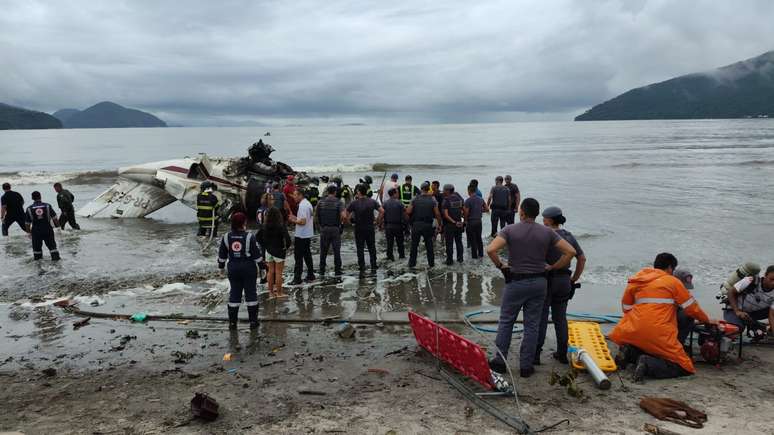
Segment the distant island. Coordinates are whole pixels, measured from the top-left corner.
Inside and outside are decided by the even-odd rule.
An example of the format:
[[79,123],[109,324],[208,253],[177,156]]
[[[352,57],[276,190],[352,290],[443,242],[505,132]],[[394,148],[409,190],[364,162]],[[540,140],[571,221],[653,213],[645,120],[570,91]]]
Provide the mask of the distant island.
[[23,129],[56,129],[64,127],[59,119],[45,113],[26,109],[1,103],[0,104],[0,130]]
[[53,113],[53,116],[60,120],[64,128],[117,128],[140,127],[166,127],[167,125],[164,121],[149,113],[134,109],[124,107],[115,103],[106,101],[94,105],[82,111],[75,109],[62,109]]
[[708,72],[689,74],[665,81],[630,90],[610,100],[595,106],[586,112],[576,117],[575,121],[608,120],[688,119],[747,118],[774,118],[774,50],[759,56],[729,65]]

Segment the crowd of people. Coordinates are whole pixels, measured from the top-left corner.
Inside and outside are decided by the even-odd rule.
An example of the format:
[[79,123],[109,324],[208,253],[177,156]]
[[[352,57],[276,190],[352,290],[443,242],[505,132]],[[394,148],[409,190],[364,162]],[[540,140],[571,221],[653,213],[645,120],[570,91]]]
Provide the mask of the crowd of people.
[[[567,364],[568,340],[567,306],[579,285],[587,261],[583,250],[573,234],[562,227],[567,221],[561,208],[553,206],[541,210],[537,199],[524,198],[510,176],[498,176],[485,199],[476,180],[470,180],[463,197],[452,184],[426,181],[415,187],[409,174],[400,184],[398,174],[392,174],[374,193],[371,176],[364,177],[352,190],[338,177],[320,177],[302,187],[295,184],[291,175],[283,185],[274,182],[267,187],[254,218],[258,228],[255,234],[247,229],[248,217],[243,211],[231,214],[231,228],[219,241],[218,266],[226,272],[231,286],[228,302],[229,328],[236,329],[240,304],[246,304],[251,328],[258,328],[257,281],[265,282],[271,298],[285,298],[283,275],[286,258],[292,249],[294,262],[292,286],[316,280],[315,272],[325,277],[329,253],[333,256],[334,276],[343,275],[341,243],[344,226],[353,225],[360,277],[377,271],[376,231],[384,231],[387,260],[406,259],[405,241],[409,240],[408,267],[417,267],[420,241],[425,247],[428,268],[435,265],[435,244],[439,235],[445,248],[445,263],[464,262],[463,233],[472,259],[488,257],[505,278],[496,342],[496,351],[489,363],[493,371],[505,373],[514,324],[523,312],[524,333],[520,343],[519,372],[524,378],[532,375],[540,362],[550,311],[558,346],[552,357]],[[678,258],[667,252],[658,254],[653,263],[630,278],[621,300],[623,317],[607,337],[620,347],[615,361],[621,369],[634,366],[634,379],[679,377],[695,373],[695,366],[685,349],[687,337],[698,324],[714,326],[720,322],[706,315],[690,292],[693,287],[693,274],[685,268],[678,268]],[[54,184],[60,214],[35,191],[31,196],[33,203],[25,209],[23,197],[6,182],[2,187],[2,233],[5,237],[14,223],[31,236],[34,260],[41,260],[45,243],[54,262],[60,259],[53,230],[68,225],[78,230],[73,204],[74,196],[59,183]],[[754,264],[735,271],[722,300],[724,322],[760,335],[770,334],[774,318],[774,266],[769,266],[760,277]],[[215,183],[203,182],[197,201],[198,235],[211,238],[217,235],[219,199]],[[491,240],[484,250],[483,221],[486,213],[490,214]],[[314,267],[311,242],[316,232],[320,236],[318,268]],[[288,226],[295,226],[292,239]],[[501,251],[508,252],[504,262]],[[767,319],[769,326],[759,323]],[[542,215],[542,225],[536,221]]]

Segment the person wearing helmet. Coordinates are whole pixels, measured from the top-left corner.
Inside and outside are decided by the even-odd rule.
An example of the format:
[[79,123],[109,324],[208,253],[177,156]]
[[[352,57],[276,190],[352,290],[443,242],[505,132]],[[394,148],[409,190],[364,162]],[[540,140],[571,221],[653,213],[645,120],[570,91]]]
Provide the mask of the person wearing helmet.
[[[568,363],[567,355],[568,345],[568,328],[566,312],[569,301],[574,295],[574,285],[580,278],[585,268],[586,258],[583,251],[574,236],[568,231],[560,227],[567,221],[560,208],[555,206],[546,208],[542,213],[543,224],[551,229],[575,249],[576,268],[574,272],[570,270],[569,264],[563,268],[550,271],[547,277],[547,292],[542,312],[537,349],[535,355],[535,364],[540,364],[540,356],[547,332],[549,308],[550,309],[557,342],[557,351],[551,356],[564,364]],[[553,264],[561,257],[561,252],[555,247],[550,247],[546,259],[548,263]]]
[[319,183],[319,179],[316,177],[311,177],[308,185],[305,191],[305,196],[312,206],[316,207],[318,203],[320,198]]
[[463,252],[462,235],[464,231],[463,214],[463,207],[464,203],[463,199],[455,190],[453,184],[446,184],[443,188],[441,211],[444,222],[443,231],[446,249],[446,265],[452,265],[455,245],[457,252],[457,262],[463,263]]
[[382,204],[385,204],[390,198],[389,193],[390,189],[399,189],[399,185],[398,180],[399,177],[397,173],[392,173],[389,181],[385,181],[380,187],[378,194]]
[[420,187],[421,195],[413,199],[406,212],[410,218],[411,224],[411,245],[409,259],[409,268],[415,268],[417,261],[418,247],[421,238],[424,241],[429,268],[434,266],[434,237],[433,220],[437,223],[438,229],[443,227],[442,220],[438,205],[430,190],[430,183],[425,182]]
[[365,175],[363,178],[359,180],[361,185],[367,186],[366,187],[366,197],[368,198],[372,198],[373,196],[373,192],[371,186],[373,182],[373,178],[369,175]]
[[237,329],[238,313],[243,294],[248,313],[251,331],[257,329],[259,325],[257,313],[258,309],[257,287],[258,267],[263,260],[260,247],[257,243],[255,235],[246,230],[246,214],[237,211],[231,218],[231,231],[224,235],[220,243],[218,258],[218,267],[223,271],[227,270],[230,287],[228,306],[229,329],[233,330]]
[[217,188],[215,184],[209,181],[203,181],[200,186],[201,191],[197,196],[197,218],[199,225],[198,236],[209,237],[215,237],[217,233],[218,222],[217,209],[219,205],[219,200],[215,193]]

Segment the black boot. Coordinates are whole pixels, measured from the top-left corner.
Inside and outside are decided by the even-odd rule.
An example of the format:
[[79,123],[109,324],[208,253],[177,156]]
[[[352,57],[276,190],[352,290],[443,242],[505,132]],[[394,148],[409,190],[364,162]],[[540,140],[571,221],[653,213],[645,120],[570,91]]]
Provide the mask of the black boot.
[[60,255],[58,251],[55,251],[51,252],[51,257],[52,261],[58,261],[61,259]]
[[229,306],[228,309],[229,325],[229,329],[231,330],[235,330],[237,329],[238,319],[238,315],[239,307],[233,307]]
[[259,325],[258,314],[257,315],[258,310],[258,306],[257,305],[255,306],[247,306],[247,308],[249,319],[249,326],[251,330],[255,330],[258,329]]

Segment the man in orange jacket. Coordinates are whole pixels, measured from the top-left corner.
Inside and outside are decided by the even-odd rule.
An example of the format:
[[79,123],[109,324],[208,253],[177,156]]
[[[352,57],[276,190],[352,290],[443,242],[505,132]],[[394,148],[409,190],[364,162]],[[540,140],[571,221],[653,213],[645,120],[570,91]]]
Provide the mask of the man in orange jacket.
[[607,337],[621,347],[615,361],[621,369],[625,369],[628,363],[636,363],[634,381],[641,382],[646,377],[660,379],[671,378],[693,374],[695,370],[692,362],[677,337],[677,308],[681,307],[687,315],[702,323],[714,323],[700,307],[678,278],[671,275],[677,266],[677,259],[671,253],[660,253],[655,259],[653,268],[645,268],[629,279],[627,287],[622,298],[623,318]]

